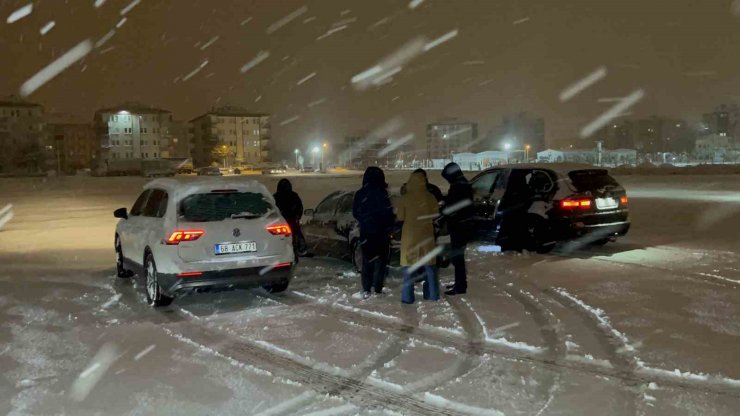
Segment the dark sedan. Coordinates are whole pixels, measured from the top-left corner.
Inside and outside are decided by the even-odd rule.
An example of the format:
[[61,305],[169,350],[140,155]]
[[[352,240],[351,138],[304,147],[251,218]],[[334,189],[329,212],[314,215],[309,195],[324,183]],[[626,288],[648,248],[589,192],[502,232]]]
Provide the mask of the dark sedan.
[[[362,253],[359,243],[359,229],[358,224],[352,213],[354,191],[337,191],[330,194],[319,203],[315,209],[305,210],[302,228],[307,243],[314,253],[353,261],[354,269],[359,271],[362,263]],[[399,224],[396,228],[391,242],[390,265],[398,265],[400,257],[401,228]],[[437,240],[437,244],[449,244],[449,235],[440,235]],[[446,266],[448,261],[441,255],[437,262],[441,266]],[[400,196],[392,193],[391,201],[395,207]]]
[[604,244],[626,234],[630,227],[627,195],[625,190],[606,170],[586,165],[560,164],[544,165],[519,165],[505,166],[489,169],[470,180],[474,191],[475,221],[479,239],[493,241],[504,249],[524,249],[541,252],[549,252],[558,241],[580,238],[585,243]]

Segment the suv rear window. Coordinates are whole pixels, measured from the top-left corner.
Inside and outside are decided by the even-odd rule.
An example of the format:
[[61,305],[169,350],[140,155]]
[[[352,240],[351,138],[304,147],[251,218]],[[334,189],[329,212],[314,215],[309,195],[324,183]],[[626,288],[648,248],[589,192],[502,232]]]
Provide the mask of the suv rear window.
[[620,186],[614,178],[610,176],[606,170],[600,169],[594,169],[592,170],[584,170],[572,171],[568,174],[574,187],[575,187],[578,192],[594,191],[610,187],[618,187]]
[[200,222],[220,221],[234,217],[243,218],[256,218],[261,217],[269,213],[272,209],[271,205],[261,193],[245,192],[213,192],[211,193],[194,194],[184,198],[180,204],[180,215],[185,221]]

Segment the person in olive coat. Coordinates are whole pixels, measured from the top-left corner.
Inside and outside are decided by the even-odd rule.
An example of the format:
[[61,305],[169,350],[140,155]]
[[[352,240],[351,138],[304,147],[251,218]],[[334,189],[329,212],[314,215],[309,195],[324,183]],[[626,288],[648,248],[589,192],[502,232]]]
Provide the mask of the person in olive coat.
[[404,273],[401,298],[402,302],[410,304],[414,302],[414,286],[416,270],[424,270],[424,299],[439,300],[439,284],[435,268],[436,258],[436,248],[433,222],[439,214],[438,204],[433,194],[428,191],[427,182],[423,174],[419,172],[413,172],[405,186],[405,191],[400,200],[397,216],[398,220],[403,222],[401,238],[401,249],[400,258]]
[[[424,177],[426,183],[426,187],[428,191],[433,195],[438,203],[442,202],[445,199],[439,187],[429,182],[428,179],[427,173],[423,168],[419,168],[413,171],[415,173],[421,173]],[[403,195],[406,191],[406,184],[402,185],[400,193]]]

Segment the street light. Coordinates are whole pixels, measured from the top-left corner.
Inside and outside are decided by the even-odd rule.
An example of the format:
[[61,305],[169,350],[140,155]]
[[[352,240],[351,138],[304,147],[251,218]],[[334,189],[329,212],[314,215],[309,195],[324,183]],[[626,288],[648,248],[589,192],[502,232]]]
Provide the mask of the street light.
[[511,147],[511,144],[509,143],[505,143],[504,146],[504,148],[506,152],[506,162],[508,165],[509,161],[509,151]]
[[321,158],[320,171],[324,172],[324,157],[325,149],[329,148],[327,143],[323,143],[322,146],[321,154]]
[[225,168],[227,167],[226,162],[228,155],[228,148],[225,144],[220,147],[222,147],[224,156],[223,161],[223,167]]
[[528,145],[525,145],[525,162],[528,162],[529,160],[528,156],[530,148],[530,145],[526,144]]
[[297,170],[298,168],[298,156],[300,152],[298,148],[294,149],[295,161],[295,166]]
[[312,150],[313,155],[313,160],[314,166],[316,165],[318,153],[320,152],[320,148],[319,146],[315,146]]

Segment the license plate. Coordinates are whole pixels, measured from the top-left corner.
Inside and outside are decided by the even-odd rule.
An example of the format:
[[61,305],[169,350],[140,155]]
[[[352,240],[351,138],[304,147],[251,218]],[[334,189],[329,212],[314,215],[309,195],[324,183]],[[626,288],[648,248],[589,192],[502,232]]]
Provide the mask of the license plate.
[[618,205],[618,201],[614,198],[608,197],[606,198],[597,198],[595,199],[596,207],[601,210],[606,209],[610,209],[617,208]]
[[215,244],[215,255],[255,252],[257,251],[257,247],[256,242],[241,242],[237,243],[233,243]]

